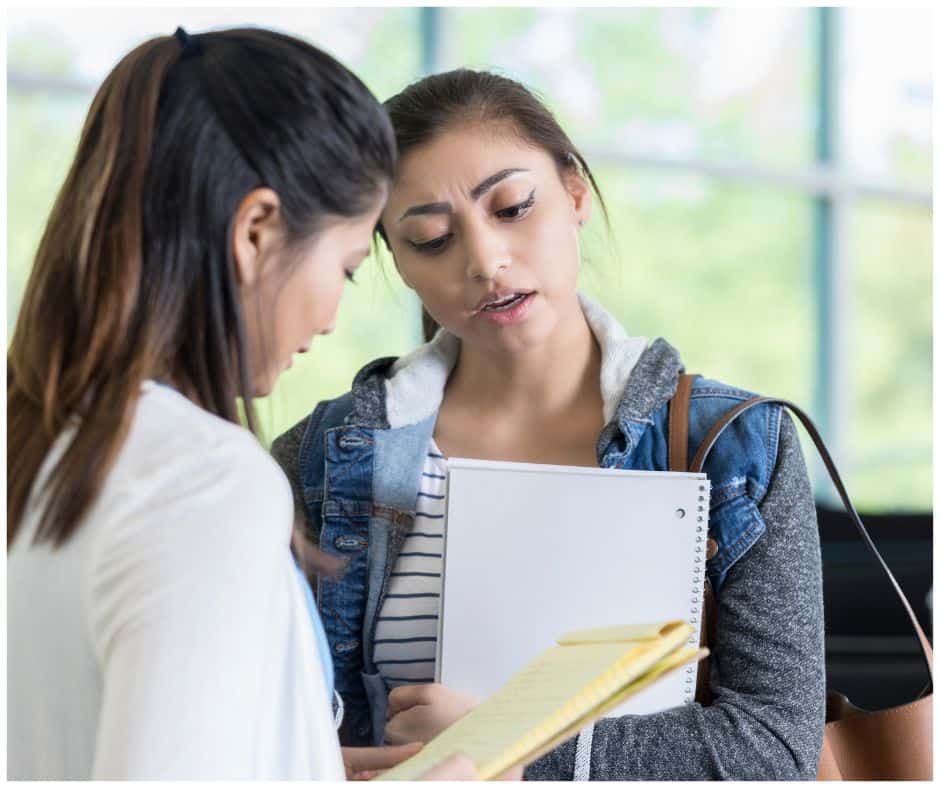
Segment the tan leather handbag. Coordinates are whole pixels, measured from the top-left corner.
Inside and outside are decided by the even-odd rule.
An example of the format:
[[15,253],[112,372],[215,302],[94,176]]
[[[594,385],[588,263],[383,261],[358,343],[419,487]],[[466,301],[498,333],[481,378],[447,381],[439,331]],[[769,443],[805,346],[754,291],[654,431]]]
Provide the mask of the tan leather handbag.
[[[817,780],[931,780],[933,776],[932,763],[932,647],[916,618],[910,603],[874,544],[852,503],[827,448],[813,422],[799,407],[786,400],[766,397],[754,397],[732,408],[711,428],[690,463],[686,463],[688,442],[688,411],[693,375],[681,375],[676,394],[670,404],[669,421],[669,470],[701,472],[707,455],[720,435],[740,414],[759,404],[777,404],[787,408],[799,419],[815,444],[844,505],[864,542],[890,582],[905,610],[919,640],[931,682],[928,692],[911,702],[897,707],[876,711],[865,711],[853,705],[845,696],[835,692],[827,693],[826,725],[817,775]],[[702,631],[703,644],[713,640],[716,607],[706,580],[705,609]],[[708,669],[700,664],[698,701],[707,703],[710,697],[707,686]]]

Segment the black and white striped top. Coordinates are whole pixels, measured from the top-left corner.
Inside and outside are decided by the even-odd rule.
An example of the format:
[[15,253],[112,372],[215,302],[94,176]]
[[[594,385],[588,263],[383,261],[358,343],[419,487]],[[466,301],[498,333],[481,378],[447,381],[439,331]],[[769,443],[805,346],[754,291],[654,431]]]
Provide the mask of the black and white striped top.
[[387,593],[378,617],[374,645],[374,663],[390,689],[403,684],[432,682],[434,678],[441,591],[446,479],[446,461],[432,439],[424,464],[416,506],[415,520],[390,575]]

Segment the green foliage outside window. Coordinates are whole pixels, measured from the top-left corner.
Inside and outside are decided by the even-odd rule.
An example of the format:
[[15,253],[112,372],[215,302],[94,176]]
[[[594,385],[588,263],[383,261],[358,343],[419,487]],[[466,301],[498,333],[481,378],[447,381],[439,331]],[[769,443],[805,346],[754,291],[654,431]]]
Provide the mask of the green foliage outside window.
[[[750,30],[761,73],[727,78],[727,69],[747,70],[734,51],[721,60],[720,35],[747,35],[749,28],[720,9],[477,9],[450,9],[441,49],[444,64],[495,68],[534,87],[545,97],[592,165],[610,209],[612,232],[607,234],[599,213],[585,232],[582,287],[617,315],[631,334],[665,337],[681,351],[688,369],[750,389],[812,405],[816,338],[814,306],[812,195],[759,182],[736,182],[673,167],[642,166],[597,155],[605,151],[632,150],[663,158],[718,160],[796,173],[812,164],[814,116],[811,11],[792,8]],[[850,202],[843,222],[849,336],[844,397],[850,431],[840,461],[857,504],[864,509],[926,510],[931,508],[932,234],[930,208],[867,199]],[[385,250],[362,266],[357,285],[347,286],[335,334],[314,341],[312,350],[282,377],[273,395],[258,406],[267,441],[308,413],[318,400],[345,392],[355,372],[374,357],[407,353],[418,341],[417,302],[399,279]],[[12,87],[8,90],[7,329],[11,332],[31,261],[49,210],[71,160],[90,94]],[[365,45],[347,62],[382,100],[419,75],[418,9],[369,9]],[[74,65],[64,49],[38,34],[8,41],[8,68],[54,80],[73,76]],[[932,160],[930,144],[903,134],[889,140],[887,166],[903,184],[926,183]],[[330,50],[330,40],[312,40]]]

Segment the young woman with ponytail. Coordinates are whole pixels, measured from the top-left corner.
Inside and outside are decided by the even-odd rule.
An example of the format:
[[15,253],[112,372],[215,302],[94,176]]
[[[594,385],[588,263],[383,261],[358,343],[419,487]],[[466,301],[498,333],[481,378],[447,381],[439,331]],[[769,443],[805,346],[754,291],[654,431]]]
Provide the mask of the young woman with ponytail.
[[[259,29],[236,29],[189,36],[182,31],[140,44],[113,69],[93,100],[74,159],[42,237],[8,355],[8,776],[15,779],[268,778],[343,779],[344,767],[330,712],[331,661],[289,549],[294,509],[288,481],[250,432],[239,425],[238,399],[253,429],[253,398],[269,392],[295,352],[305,352],[313,336],[331,331],[343,285],[365,256],[397,162],[394,137],[385,112],[359,80],[330,56],[295,38]],[[383,762],[346,753],[346,769],[376,767]],[[386,760],[415,752],[415,747],[381,753]],[[442,776],[465,774],[460,764]]]

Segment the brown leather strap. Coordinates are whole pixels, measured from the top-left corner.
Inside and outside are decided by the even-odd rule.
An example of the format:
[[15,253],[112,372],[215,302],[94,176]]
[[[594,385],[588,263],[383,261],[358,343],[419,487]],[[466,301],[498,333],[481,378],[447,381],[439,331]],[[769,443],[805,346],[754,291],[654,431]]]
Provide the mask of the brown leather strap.
[[[710,582],[707,577],[704,582],[702,618],[699,643],[700,647],[712,648],[716,638],[717,605]],[[710,675],[711,655],[699,662],[696,683],[695,701],[702,705],[710,705],[712,701]]]
[[670,471],[679,472],[686,472],[688,468],[688,433],[689,411],[692,383],[696,375],[680,374],[678,378],[676,391],[669,405],[668,440],[668,462]]
[[701,472],[708,454],[722,432],[740,415],[751,408],[761,404],[777,404],[787,408],[798,418],[815,444],[846,510],[867,547],[880,566],[902,604],[919,639],[928,673],[932,682],[932,647],[920,625],[909,601],[871,539],[847,493],[838,471],[822,438],[811,419],[801,408],[786,400],[768,397],[754,397],[739,404],[726,413],[711,429],[699,447],[689,467],[689,471],[695,473]]

